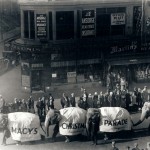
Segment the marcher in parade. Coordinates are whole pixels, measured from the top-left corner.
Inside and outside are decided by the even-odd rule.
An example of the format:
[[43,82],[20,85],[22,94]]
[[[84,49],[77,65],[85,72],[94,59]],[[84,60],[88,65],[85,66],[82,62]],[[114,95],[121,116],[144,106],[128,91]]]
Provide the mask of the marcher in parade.
[[108,88],[107,91],[104,96],[104,100],[103,107],[109,107],[110,105],[109,100],[110,90]]
[[70,102],[70,107],[75,107],[76,106],[75,95],[74,93],[71,93]]
[[49,93],[49,97],[47,103],[46,103],[48,111],[50,108],[54,109],[54,98],[51,93]]
[[10,132],[8,128],[8,115],[4,114],[6,115],[2,114],[1,113],[0,121],[0,125],[3,131],[2,141],[1,145],[2,145],[6,146],[7,144],[6,145],[6,141],[10,136]]
[[116,142],[114,141],[112,141],[112,146],[110,150],[119,150],[116,146]]
[[133,92],[131,97],[131,101],[132,111],[137,111],[138,110],[137,107],[137,95],[136,97],[135,92]]
[[87,108],[87,104],[88,94],[85,89],[84,89],[82,97],[83,101],[83,107],[86,111]]
[[89,117],[89,123],[88,121],[89,125],[90,133],[88,134],[92,137],[90,137],[92,141],[93,146],[94,145],[97,145],[97,141],[99,128],[100,118],[100,114],[99,113],[95,113],[93,116],[92,115],[90,119]]
[[62,108],[66,108],[70,106],[68,95],[67,97],[65,93],[63,93],[61,100],[61,104]]
[[131,150],[140,150],[138,146],[138,143],[134,143],[134,148]]

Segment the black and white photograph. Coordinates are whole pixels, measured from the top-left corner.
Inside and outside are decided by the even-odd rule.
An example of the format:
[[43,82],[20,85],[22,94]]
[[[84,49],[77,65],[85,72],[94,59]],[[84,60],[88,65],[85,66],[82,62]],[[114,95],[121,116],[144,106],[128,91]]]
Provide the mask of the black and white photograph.
[[0,150],[150,150],[150,0],[0,0]]

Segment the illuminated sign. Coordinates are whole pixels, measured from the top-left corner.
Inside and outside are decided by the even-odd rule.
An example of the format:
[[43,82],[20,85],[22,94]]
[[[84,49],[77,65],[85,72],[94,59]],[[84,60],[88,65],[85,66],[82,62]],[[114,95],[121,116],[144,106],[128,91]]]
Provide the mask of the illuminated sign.
[[83,10],[82,13],[82,18],[81,33],[82,38],[83,37],[90,36],[94,36],[95,34],[95,11],[93,10]]
[[36,15],[36,19],[37,33],[37,38],[46,38],[47,36],[47,19],[46,14],[38,14]]

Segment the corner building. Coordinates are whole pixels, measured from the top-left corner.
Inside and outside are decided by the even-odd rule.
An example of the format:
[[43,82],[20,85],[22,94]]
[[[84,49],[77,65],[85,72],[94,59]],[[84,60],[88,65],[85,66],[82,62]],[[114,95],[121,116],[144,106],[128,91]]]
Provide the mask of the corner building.
[[[20,0],[21,22],[21,37],[12,43],[12,49],[20,51],[21,55],[21,78],[22,88],[25,88],[31,91],[34,90],[45,90],[51,86],[64,84],[96,81],[102,81],[104,78],[104,73],[107,67],[107,64],[114,65],[127,65],[135,63],[136,58],[132,58],[133,54],[135,57],[138,50],[138,38],[141,34],[141,16],[142,4],[141,0],[91,0],[50,0],[52,1],[44,0],[33,1],[27,0]],[[131,62],[127,62],[126,56],[131,57]],[[119,61],[121,59],[125,61]]]

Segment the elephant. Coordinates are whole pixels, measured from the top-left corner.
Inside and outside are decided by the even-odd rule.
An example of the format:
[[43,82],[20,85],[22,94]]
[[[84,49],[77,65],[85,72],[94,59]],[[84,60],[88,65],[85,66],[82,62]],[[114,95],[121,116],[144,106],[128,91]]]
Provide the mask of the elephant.
[[44,131],[40,123],[40,120],[38,115],[27,112],[16,112],[12,113],[4,114],[0,113],[0,127],[3,131],[3,135],[2,142],[3,145],[6,145],[6,139],[10,137],[11,136],[13,140],[14,140],[19,144],[23,141],[33,141],[42,139],[45,135]]
[[86,123],[86,110],[82,109],[78,107],[68,107],[59,110],[51,109],[49,110],[46,116],[45,122],[46,136],[49,136],[49,126],[55,124],[54,131],[53,129],[52,141],[56,141],[55,140],[56,135],[60,132],[60,134],[65,136],[66,137],[66,141],[64,142],[68,142],[70,141],[69,137],[72,136],[82,134],[82,133],[86,128],[85,121]]
[[[150,102],[145,102],[142,108],[142,111],[141,116],[138,122],[132,125],[135,126],[136,126],[140,124],[146,119],[148,119],[149,116],[150,118]],[[150,124],[148,128],[150,132]]]

